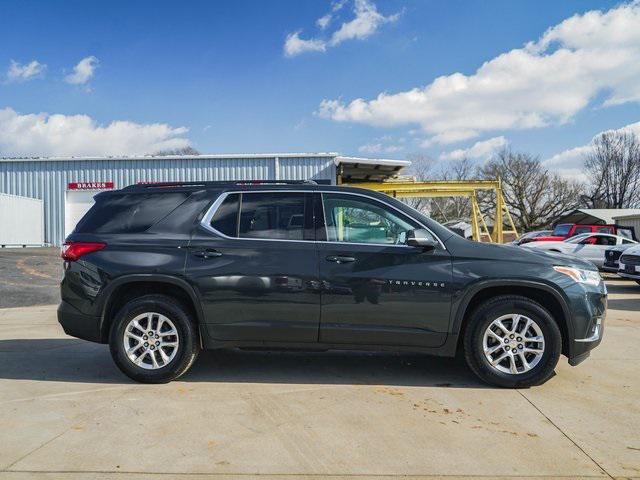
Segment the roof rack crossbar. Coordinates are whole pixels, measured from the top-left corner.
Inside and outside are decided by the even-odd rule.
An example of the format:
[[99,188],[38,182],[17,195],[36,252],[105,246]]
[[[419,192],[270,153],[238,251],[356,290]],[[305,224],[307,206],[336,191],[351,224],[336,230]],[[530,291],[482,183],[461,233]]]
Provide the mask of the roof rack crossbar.
[[242,185],[299,185],[303,184],[308,185],[317,185],[317,182],[310,180],[235,180],[233,181],[187,181],[183,182],[179,181],[171,182],[141,182],[125,187],[127,189],[131,189],[183,187],[188,187],[192,186],[197,187],[234,185],[232,186]]

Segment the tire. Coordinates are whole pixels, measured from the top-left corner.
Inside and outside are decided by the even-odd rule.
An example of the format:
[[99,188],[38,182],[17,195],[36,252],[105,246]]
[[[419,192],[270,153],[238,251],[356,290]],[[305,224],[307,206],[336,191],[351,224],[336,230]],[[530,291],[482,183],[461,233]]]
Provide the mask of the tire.
[[[112,358],[122,372],[135,381],[143,383],[166,383],[178,378],[186,372],[196,360],[200,349],[197,327],[187,310],[173,298],[163,295],[146,295],[130,301],[122,307],[115,317],[110,329],[109,342]],[[155,336],[148,337],[148,330],[155,332]],[[130,348],[131,356],[126,352]],[[137,349],[131,353],[136,344]]]
[[[549,312],[537,302],[522,296],[506,295],[492,298],[484,302],[473,312],[464,334],[464,351],[467,364],[478,377],[485,382],[495,386],[507,388],[525,388],[545,383],[554,373],[562,348],[562,337],[557,323]],[[485,346],[491,358],[495,361],[506,355],[497,365],[492,365],[485,353]],[[507,333],[515,322],[515,333]],[[506,327],[506,331],[497,327],[496,322]]]

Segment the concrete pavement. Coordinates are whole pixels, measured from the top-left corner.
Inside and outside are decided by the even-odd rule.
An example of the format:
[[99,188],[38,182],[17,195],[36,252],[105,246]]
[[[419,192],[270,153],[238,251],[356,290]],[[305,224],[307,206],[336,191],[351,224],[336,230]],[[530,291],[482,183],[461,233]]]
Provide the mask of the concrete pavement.
[[252,478],[265,475],[271,478],[338,478],[349,476],[380,478],[399,476],[434,477],[640,478],[640,351],[640,288],[634,282],[610,281],[611,300],[604,341],[586,362],[572,369],[563,357],[554,378],[541,387],[518,391],[493,389],[479,383],[460,361],[405,354],[205,352],[190,373],[177,382],[161,386],[138,385],[125,378],[112,363],[107,347],[66,337],[55,322],[55,306],[0,309],[0,479],[53,478],[57,479],[150,478]]

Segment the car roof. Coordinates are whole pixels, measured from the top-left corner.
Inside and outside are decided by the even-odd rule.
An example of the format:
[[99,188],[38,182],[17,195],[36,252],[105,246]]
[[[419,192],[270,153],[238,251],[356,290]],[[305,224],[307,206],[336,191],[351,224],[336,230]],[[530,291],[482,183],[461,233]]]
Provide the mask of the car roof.
[[137,193],[156,194],[176,192],[215,191],[219,192],[228,191],[245,191],[249,192],[255,190],[263,191],[267,190],[271,191],[317,191],[328,191],[362,193],[372,196],[387,196],[369,189],[359,188],[351,186],[319,184],[313,181],[275,181],[253,180],[241,180],[237,181],[214,181],[192,182],[168,182],[148,183],[131,185],[119,190],[114,190],[102,192],[98,195],[109,194]]

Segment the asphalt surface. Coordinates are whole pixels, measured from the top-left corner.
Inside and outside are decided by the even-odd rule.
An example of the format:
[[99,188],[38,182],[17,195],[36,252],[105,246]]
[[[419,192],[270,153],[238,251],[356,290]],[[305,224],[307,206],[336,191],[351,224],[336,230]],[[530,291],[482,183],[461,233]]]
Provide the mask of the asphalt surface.
[[62,262],[59,248],[0,248],[0,308],[54,304],[59,302],[59,283],[62,277]]
[[480,384],[461,361],[416,355],[349,353],[280,353],[231,351],[205,352],[187,375],[168,385],[137,385],[119,372],[111,360],[107,346],[85,342],[64,335],[55,318],[55,305],[0,309],[0,479],[146,479],[169,478],[195,479],[388,478],[640,478],[640,348],[640,288],[634,282],[609,281],[610,305],[603,343],[583,364],[571,368],[563,357],[553,378],[543,386],[524,390],[500,390]]

